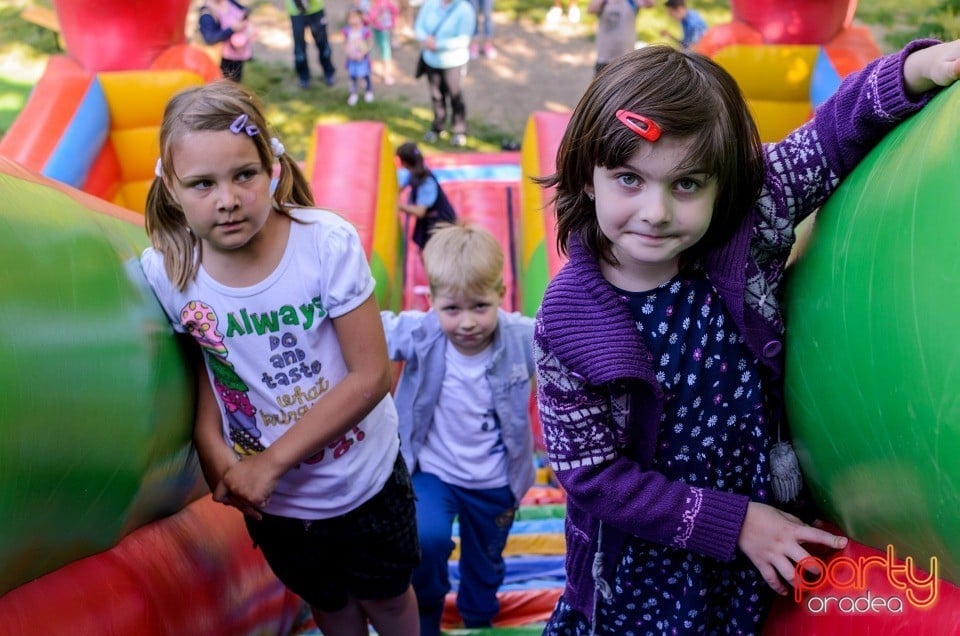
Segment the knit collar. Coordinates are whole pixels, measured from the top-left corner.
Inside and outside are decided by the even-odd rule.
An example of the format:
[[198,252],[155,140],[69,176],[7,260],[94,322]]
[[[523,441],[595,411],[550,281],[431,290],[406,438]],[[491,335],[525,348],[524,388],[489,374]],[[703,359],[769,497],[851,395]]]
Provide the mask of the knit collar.
[[603,277],[597,260],[581,244],[577,237],[571,236],[567,249],[569,259],[548,287],[542,304],[541,319],[552,351],[561,363],[590,382],[598,384],[625,378],[647,377],[650,373],[649,358],[627,305]]

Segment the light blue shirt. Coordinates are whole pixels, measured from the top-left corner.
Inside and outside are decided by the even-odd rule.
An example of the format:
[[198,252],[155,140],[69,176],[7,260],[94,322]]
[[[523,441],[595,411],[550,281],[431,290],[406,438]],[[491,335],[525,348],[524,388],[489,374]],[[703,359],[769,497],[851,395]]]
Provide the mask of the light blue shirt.
[[439,69],[449,69],[464,65],[470,60],[469,45],[475,30],[476,22],[476,14],[472,4],[467,0],[453,0],[447,5],[441,0],[425,0],[417,15],[414,26],[416,40],[422,43],[428,36],[433,35],[436,42],[436,50],[422,49],[424,61],[431,67]]

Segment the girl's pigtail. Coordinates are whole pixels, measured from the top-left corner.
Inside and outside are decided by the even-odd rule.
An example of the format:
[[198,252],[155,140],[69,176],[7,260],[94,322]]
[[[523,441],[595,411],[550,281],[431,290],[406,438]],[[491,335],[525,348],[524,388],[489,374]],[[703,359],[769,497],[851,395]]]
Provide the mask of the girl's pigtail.
[[277,159],[280,167],[277,186],[274,192],[274,199],[279,209],[284,210],[285,206],[291,204],[302,207],[315,207],[315,201],[308,180],[299,166],[286,152]]
[[195,277],[199,267],[196,238],[190,230],[182,211],[170,195],[161,178],[157,177],[152,183],[148,192],[145,213],[145,227],[153,247],[163,255],[164,267],[168,277],[178,289],[183,289]]

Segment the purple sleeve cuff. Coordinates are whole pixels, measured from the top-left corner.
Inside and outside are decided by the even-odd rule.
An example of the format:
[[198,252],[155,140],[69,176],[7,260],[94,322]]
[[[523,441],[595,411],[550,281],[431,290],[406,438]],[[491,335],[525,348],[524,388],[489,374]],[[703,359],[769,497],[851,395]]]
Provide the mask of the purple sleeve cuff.
[[880,104],[884,105],[886,111],[897,120],[902,120],[922,107],[941,89],[936,88],[914,97],[907,94],[904,79],[904,63],[907,57],[915,51],[939,44],[940,40],[928,39],[919,39],[908,43],[893,60],[896,64],[896,73],[878,73],[877,82],[877,92]]
[[731,561],[734,557],[740,532],[744,521],[749,500],[747,496],[704,489],[700,489],[702,500],[700,508],[693,521],[692,531],[686,542],[686,548],[694,552],[706,555],[722,561]]

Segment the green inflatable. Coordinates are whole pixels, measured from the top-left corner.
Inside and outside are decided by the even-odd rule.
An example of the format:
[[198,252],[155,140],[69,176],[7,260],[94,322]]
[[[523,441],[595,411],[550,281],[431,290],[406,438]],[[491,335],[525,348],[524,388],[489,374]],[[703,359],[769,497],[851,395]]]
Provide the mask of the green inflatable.
[[79,558],[105,550],[135,528],[176,511],[205,492],[190,443],[194,379],[167,322],[140,269],[137,256],[148,243],[142,226],[92,209],[83,199],[18,175],[16,167],[0,158],[0,489],[0,594]]
[[831,517],[854,539],[883,550],[891,544],[899,557],[911,557],[923,568],[936,556],[942,578],[960,584],[960,284],[960,94],[956,85],[937,96],[926,108],[888,135],[843,184],[820,211],[809,246],[792,269],[787,305],[788,338],[786,384],[788,409],[805,477]]

